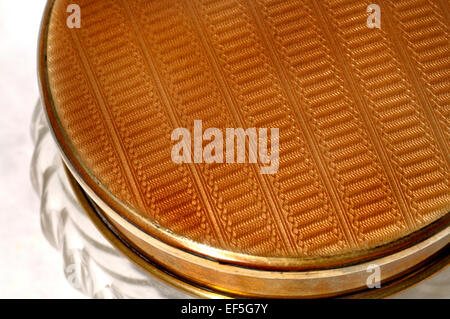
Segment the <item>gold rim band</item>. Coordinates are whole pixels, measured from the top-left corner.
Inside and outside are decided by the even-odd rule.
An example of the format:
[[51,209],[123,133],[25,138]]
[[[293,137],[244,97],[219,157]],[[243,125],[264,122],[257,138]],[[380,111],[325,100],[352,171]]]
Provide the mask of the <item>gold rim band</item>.
[[[126,221],[119,215],[107,207],[99,207],[86,193],[67,169],[69,180],[77,197],[85,210],[102,234],[117,248],[141,268],[174,286],[201,297],[231,297],[297,298],[338,297],[342,296],[355,297],[385,297],[411,286],[449,265],[449,251],[450,226],[445,228],[420,243],[392,255],[361,264],[340,268],[317,271],[285,272],[249,269],[225,264],[186,252],[170,246],[150,236]],[[366,280],[369,274],[367,270],[370,263],[380,266],[382,289],[367,289]]]

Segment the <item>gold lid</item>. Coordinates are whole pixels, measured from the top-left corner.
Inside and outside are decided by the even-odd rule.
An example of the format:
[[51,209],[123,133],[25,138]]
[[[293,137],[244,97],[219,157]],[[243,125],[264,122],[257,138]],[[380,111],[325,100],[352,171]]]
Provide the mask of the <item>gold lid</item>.
[[[137,247],[169,268],[172,260],[159,256],[167,247],[198,257],[256,269],[300,271],[340,267],[388,255],[414,245],[447,227],[444,244],[448,243],[450,111],[450,51],[447,25],[448,3],[443,1],[378,1],[381,18],[381,28],[369,26],[367,8],[371,1],[210,1],[78,0],[81,28],[71,24],[70,1],[50,1],[43,27],[40,51],[40,77],[48,118],[67,164],[85,192],[102,210],[108,220]],[[256,163],[175,163],[171,156],[174,143],[171,134],[175,128],[186,128],[194,135],[194,122],[202,120],[202,132],[213,127],[225,132],[227,128],[279,128],[279,166],[274,174],[263,174],[261,159]],[[173,271],[183,273],[193,260],[187,262]],[[215,286],[213,275],[208,282]],[[203,139],[202,149],[209,143]]]

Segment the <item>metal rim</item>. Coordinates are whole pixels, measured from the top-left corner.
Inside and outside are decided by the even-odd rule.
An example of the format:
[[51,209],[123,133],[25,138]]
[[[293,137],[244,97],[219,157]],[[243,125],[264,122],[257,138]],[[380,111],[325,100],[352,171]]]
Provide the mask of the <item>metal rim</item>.
[[[432,243],[442,243],[441,248],[436,250],[423,260],[417,263],[413,263],[411,267],[383,280],[381,288],[377,289],[369,289],[366,285],[350,291],[343,289],[340,293],[330,294],[285,296],[255,295],[228,290],[218,286],[203,286],[186,278],[181,274],[177,274],[161,265],[149,256],[125,236],[110,222],[105,214],[86,193],[71,174],[70,170],[66,167],[66,173],[75,194],[85,211],[97,228],[108,241],[134,263],[148,273],[161,279],[175,287],[195,296],[210,298],[251,297],[315,298],[320,297],[367,298],[384,298],[409,288],[447,267],[450,261],[448,238],[450,237],[450,231],[448,227],[441,232],[440,240],[426,240]],[[423,246],[417,245],[408,249],[413,254],[422,251]],[[298,273],[306,277],[318,272],[305,271]],[[377,263],[383,264],[378,259],[372,262]],[[222,265],[216,261],[218,270]],[[346,272],[345,268],[337,271]],[[337,270],[329,270],[330,273]]]

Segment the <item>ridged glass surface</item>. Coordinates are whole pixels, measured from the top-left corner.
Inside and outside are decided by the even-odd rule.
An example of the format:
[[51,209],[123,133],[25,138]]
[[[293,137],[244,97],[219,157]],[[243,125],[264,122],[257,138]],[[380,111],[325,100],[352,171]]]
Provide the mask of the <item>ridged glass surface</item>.
[[35,147],[31,167],[31,179],[34,187],[41,200],[41,225],[43,233],[49,242],[53,246],[62,254],[62,270],[71,285],[89,297],[101,298],[186,298],[190,296],[175,289],[155,278],[148,275],[134,265],[105,239],[95,227],[81,207],[74,195],[65,172],[59,152],[51,135],[42,111],[42,107],[39,102],[34,112],[31,129]]

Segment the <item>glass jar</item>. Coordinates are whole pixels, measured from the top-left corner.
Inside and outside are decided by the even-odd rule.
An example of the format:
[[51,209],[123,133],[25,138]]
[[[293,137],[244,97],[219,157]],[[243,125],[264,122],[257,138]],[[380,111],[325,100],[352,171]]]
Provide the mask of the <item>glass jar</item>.
[[125,257],[104,238],[89,219],[76,198],[70,185],[57,147],[52,137],[43,113],[41,105],[38,101],[33,114],[31,128],[31,132],[35,147],[31,165],[31,180],[34,188],[41,200],[40,210],[42,231],[49,243],[61,253],[65,276],[70,284],[87,296],[97,298],[182,298],[191,297],[186,293],[181,291],[144,272]]

